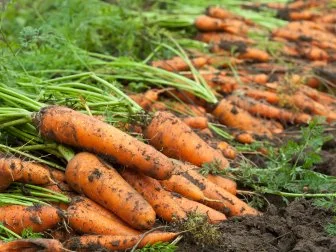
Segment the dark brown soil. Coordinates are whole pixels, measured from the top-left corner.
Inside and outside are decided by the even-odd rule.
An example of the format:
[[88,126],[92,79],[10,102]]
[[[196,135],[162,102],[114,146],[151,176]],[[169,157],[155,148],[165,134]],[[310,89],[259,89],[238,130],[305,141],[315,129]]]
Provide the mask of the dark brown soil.
[[336,251],[336,237],[329,236],[324,230],[325,225],[329,222],[332,217],[332,213],[322,209],[313,206],[310,201],[304,200],[292,201],[287,207],[277,207],[272,204],[262,216],[252,217],[242,217],[232,218],[227,221],[222,223],[219,227],[222,234],[222,238],[219,246],[213,246],[210,244],[206,244],[202,247],[194,243],[192,237],[185,237],[179,244],[179,251],[200,251],[216,251],[237,252],[254,251],[259,252],[266,251],[275,252],[279,251],[283,252],[287,251],[304,252],[319,252]]

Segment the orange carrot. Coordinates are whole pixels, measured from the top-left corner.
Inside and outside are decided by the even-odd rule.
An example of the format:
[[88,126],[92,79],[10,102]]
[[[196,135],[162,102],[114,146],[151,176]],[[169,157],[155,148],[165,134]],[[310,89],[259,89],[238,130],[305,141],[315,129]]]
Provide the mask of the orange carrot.
[[237,189],[237,184],[233,180],[217,175],[208,174],[206,177],[207,179],[208,180],[220,187],[234,195],[236,195]]
[[187,198],[197,201],[199,201],[205,198],[205,197],[202,191],[195,185],[190,181],[184,177],[180,175],[173,175],[167,180],[161,180],[160,182],[164,189],[173,192],[180,194]]
[[6,189],[11,183],[15,181],[37,185],[43,185],[53,183],[57,183],[55,182],[64,180],[64,173],[60,171],[54,170],[44,165],[33,162],[28,161],[24,161],[18,158],[10,157],[0,156],[0,174],[1,180],[0,191]]
[[247,44],[253,44],[256,42],[251,39],[228,33],[222,32],[206,32],[204,33],[198,33],[196,37],[196,39],[202,41],[206,43],[212,43],[210,42],[218,43],[223,40],[226,41],[228,41],[237,42],[237,41],[246,43]]
[[53,252],[61,252],[65,251],[60,241],[53,239],[45,239],[39,238],[35,239],[21,239],[8,242],[1,244],[0,242],[0,251],[7,252],[32,252],[36,251]]
[[197,129],[203,129],[208,128],[208,121],[207,117],[203,117],[200,116],[196,117],[187,117],[182,119],[184,123],[190,127],[190,128]]
[[74,199],[67,212],[68,214],[68,219],[70,227],[71,227],[78,232],[88,234],[115,235],[137,235],[141,233],[131,228],[121,221],[118,217],[111,213],[108,215],[104,214],[100,214],[100,212],[105,212],[106,214],[107,210],[93,202],[88,199],[82,200],[85,198],[79,197]]
[[261,121],[256,118],[252,116],[246,111],[241,109],[236,106],[231,102],[223,98],[219,103],[216,108],[212,113],[221,123],[231,127],[239,129],[259,135],[265,135],[271,137],[272,135],[270,131],[263,125]]
[[103,235],[86,235],[88,236],[75,237],[67,241],[64,246],[68,249],[75,251],[92,251],[92,249],[95,251],[101,251],[105,250],[112,251],[116,251],[125,250],[133,247],[140,241],[137,247],[141,248],[148,244],[154,244],[160,242],[167,242],[172,240],[178,236],[178,233],[160,232],[154,232],[156,233],[151,233],[144,236],[140,235],[125,236]]
[[218,200],[216,201],[202,201],[207,205],[219,211],[225,213],[223,214],[231,216],[252,215],[257,215],[258,211],[248,205],[244,202],[225,190],[208,180],[197,172],[194,168],[193,170],[190,165],[186,166],[181,165],[180,170],[181,168],[181,174],[187,178],[200,188],[203,192],[206,197],[213,200]]
[[324,50],[316,46],[309,45],[309,46],[300,47],[300,51],[301,55],[309,59],[310,60],[318,61],[323,60],[329,60],[329,56],[327,52]]
[[[165,70],[173,72],[178,71],[185,71],[190,69],[190,67],[185,60],[179,57],[175,57],[169,60],[160,60],[152,62],[152,66],[159,68],[165,69]],[[207,63],[207,58],[205,57],[198,57],[190,60],[193,66],[197,68],[201,68],[203,66]]]
[[240,53],[238,57],[240,59],[244,59],[253,60],[261,62],[266,62],[270,60],[270,55],[266,52],[262,50],[255,48],[248,48],[247,47],[246,52]]
[[202,204],[195,201],[190,200],[175,194],[172,196],[175,201],[185,212],[190,213],[196,212],[197,213],[205,215],[208,219],[210,223],[218,223],[226,220],[227,219],[225,215],[224,214]]
[[243,133],[239,134],[235,136],[235,140],[236,140],[241,143],[246,144],[250,144],[254,142],[255,140],[251,134],[247,133]]
[[130,97],[145,110],[149,110],[152,104],[156,101],[157,101],[160,93],[164,92],[164,91],[156,89],[151,89],[143,93],[142,93],[130,95],[128,96]]
[[159,181],[144,175],[128,170],[125,170],[121,172],[122,177],[134,188],[149,202],[155,211],[157,215],[164,219],[166,221],[171,222],[177,220],[181,220],[186,218],[186,214],[183,209],[178,206],[174,203],[174,199],[170,196],[172,195],[162,187]]
[[221,150],[222,154],[223,152],[224,157],[234,160],[232,159],[235,159],[237,155],[237,151],[230,145],[224,141],[221,141],[217,143],[217,149]]
[[201,164],[212,162],[216,160],[221,163],[222,168],[228,167],[229,163],[220,152],[212,148],[179,119],[172,114],[167,112],[157,112],[154,116],[144,132],[150,143],[169,157],[181,159],[197,165],[203,165]]
[[94,155],[86,152],[83,152],[78,154],[68,162],[66,170],[66,179],[69,185],[76,191],[80,193],[84,193],[87,197],[93,200],[114,213],[134,228],[139,229],[146,229],[151,227],[155,221],[155,213],[152,207],[145,201],[141,195],[124,180],[114,168],[101,161]]
[[148,175],[160,179],[167,179],[173,174],[174,166],[168,158],[152,147],[147,145],[112,126],[86,115],[68,108],[57,106],[50,106],[44,108],[35,115],[34,122],[38,128],[42,136],[56,141],[65,144],[90,150],[96,153],[109,156],[117,162],[131,168],[135,168]]
[[215,18],[203,15],[198,17],[197,17],[195,21],[195,25],[198,30],[205,31],[225,31],[234,34],[240,34],[244,35],[248,32],[248,27],[243,21],[232,19],[223,20]]
[[22,231],[27,228],[31,228],[33,232],[42,232],[54,227],[59,223],[64,216],[61,210],[51,206],[45,205],[24,206],[18,205],[9,205],[0,207],[0,222],[2,222],[4,226],[8,228],[14,232],[21,235]]

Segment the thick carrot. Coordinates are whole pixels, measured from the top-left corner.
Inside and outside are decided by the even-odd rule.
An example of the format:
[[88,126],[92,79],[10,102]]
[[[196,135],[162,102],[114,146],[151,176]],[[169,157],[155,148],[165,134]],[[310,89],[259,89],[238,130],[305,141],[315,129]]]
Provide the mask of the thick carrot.
[[135,138],[125,133],[110,125],[89,116],[65,107],[55,106],[50,106],[44,108],[35,115],[34,121],[42,136],[56,141],[62,143],[90,150],[99,154],[105,155],[119,163],[131,168],[135,168],[148,175],[160,179],[167,179],[173,174],[174,166],[168,158],[152,147],[143,143]]
[[[169,60],[161,60],[152,62],[152,66],[164,69],[168,71],[173,71],[171,72],[180,71],[185,71],[190,69],[190,67],[185,60],[179,57],[175,57]],[[201,68],[203,66],[207,63],[207,58],[205,57],[197,57],[190,60],[193,66],[197,68]]]
[[196,116],[194,117],[187,117],[182,119],[184,123],[190,127],[190,128],[197,129],[203,129],[208,128],[208,121],[207,117]]
[[145,201],[141,195],[124,180],[114,168],[104,163],[91,153],[83,152],[78,154],[68,162],[66,170],[66,179],[69,185],[76,191],[84,194],[88,197],[114,213],[134,228],[139,229],[148,229],[155,223],[155,213],[152,207]]
[[[107,210],[93,202],[88,199],[83,200],[83,198],[79,197],[74,200],[68,209],[68,219],[70,227],[71,227],[78,232],[88,234],[113,235],[137,235],[141,233],[131,228],[121,221],[118,217],[111,213],[108,215],[106,214]],[[105,214],[101,214],[102,211]]]
[[205,142],[184,123],[178,118],[172,114],[167,112],[156,112],[149,124],[144,131],[145,135],[149,140],[150,144],[154,146],[165,154],[170,157],[184,160],[196,165],[203,165],[201,164],[212,162],[216,160],[221,163],[221,167],[224,168],[228,167],[229,163],[220,152],[212,148]]
[[197,201],[199,201],[205,198],[205,197],[202,191],[195,185],[190,181],[184,177],[180,175],[173,175],[167,180],[161,180],[160,182],[164,189],[173,192],[180,194],[187,198]]
[[259,135],[265,135],[271,137],[272,135],[270,131],[263,125],[261,121],[254,117],[250,115],[247,111],[243,110],[236,106],[231,102],[223,98],[212,113],[221,123],[231,127],[239,129]]
[[292,122],[301,123],[308,123],[311,118],[309,115],[301,113],[296,114],[286,110],[275,107],[269,104],[263,103],[256,100],[245,97],[246,98],[242,99],[240,97],[231,95],[233,96],[228,97],[229,100],[239,107],[251,113],[251,114],[268,118],[280,120],[280,121],[294,123]]
[[170,222],[178,220],[186,219],[186,214],[183,209],[178,206],[174,203],[174,199],[170,196],[172,195],[162,187],[159,181],[144,175],[135,172],[133,171],[125,170],[121,172],[122,177],[143,196],[151,205],[155,211],[157,215],[164,219],[166,221]]
[[234,181],[230,179],[217,175],[208,174],[206,177],[207,179],[208,180],[220,187],[234,195],[236,195],[237,189],[237,183]]
[[190,200],[179,195],[174,194],[173,197],[175,201],[185,212],[189,213],[193,213],[195,212],[207,216],[209,222],[212,223],[218,223],[227,220],[226,215],[213,209],[207,206],[202,204],[195,201]]
[[60,241],[59,241],[55,239],[46,239],[39,238],[35,239],[21,239],[8,242],[0,244],[0,251],[7,252],[33,252],[37,251],[50,252],[63,252],[64,250],[63,246]]
[[63,212],[55,207],[44,205],[27,206],[15,205],[9,205],[0,207],[0,220],[4,225],[6,227],[18,234],[21,234],[23,230],[27,228],[31,228],[35,232],[42,232],[55,226],[59,223],[64,216]]
[[34,162],[26,161],[14,157],[10,157],[0,156],[0,173],[1,179],[3,183],[0,186],[0,191],[6,189],[10,184],[10,183],[15,181],[37,185],[43,185],[52,183],[56,183],[58,181],[64,181],[64,173],[60,171],[54,170],[44,165],[39,164]]
[[208,180],[204,177],[198,173],[196,169],[192,169],[191,165],[181,165],[181,175],[184,176],[191,181],[201,189],[206,197],[213,200],[218,200],[216,201],[208,201],[204,200],[203,203],[217,210],[222,212],[226,215],[232,216],[251,215],[257,215],[259,212],[255,209],[251,207],[237,197]]
[[217,149],[221,150],[221,151],[226,158],[232,159],[232,160],[236,158],[237,154],[237,151],[230,145],[226,142],[225,141],[221,141],[217,143]]
[[116,251],[125,250],[133,247],[140,241],[137,247],[141,248],[148,244],[154,244],[160,242],[167,242],[172,240],[178,236],[178,233],[164,232],[156,232],[154,233],[150,233],[143,237],[142,235],[123,236],[103,235],[90,235],[72,238],[67,241],[64,246],[68,249],[75,251],[103,251],[101,250]]

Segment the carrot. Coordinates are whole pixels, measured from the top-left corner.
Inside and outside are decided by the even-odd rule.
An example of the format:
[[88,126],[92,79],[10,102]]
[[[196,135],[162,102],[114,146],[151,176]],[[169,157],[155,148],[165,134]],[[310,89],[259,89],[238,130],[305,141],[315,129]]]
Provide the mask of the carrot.
[[261,62],[266,62],[270,60],[270,55],[266,52],[262,50],[255,48],[248,48],[247,47],[246,52],[240,53],[238,57],[240,59],[244,59],[253,60]]
[[144,131],[145,136],[149,139],[150,144],[161,150],[165,154],[170,157],[184,160],[197,165],[203,165],[201,164],[212,162],[216,160],[221,163],[222,168],[228,167],[229,163],[220,152],[212,148],[179,119],[172,114],[167,112],[156,112],[151,121]]
[[[68,216],[69,226],[78,232],[88,234],[115,235],[137,235],[141,233],[129,227],[116,216],[113,214],[108,212],[107,210],[93,202],[88,199],[86,199],[79,197],[74,199],[67,212]],[[102,211],[105,214],[101,214]]]
[[[232,66],[236,66],[244,63],[244,60],[236,58],[237,57],[231,57],[227,55],[219,55],[219,54],[209,58],[208,63],[209,64],[217,67],[221,67],[223,68]],[[216,47],[215,45],[210,48],[210,49],[212,52],[216,52]],[[222,50],[219,51],[222,52]]]
[[187,117],[182,119],[184,123],[190,127],[190,128],[197,129],[203,129],[208,128],[208,121],[207,117],[203,117],[200,116],[196,117]]
[[155,89],[151,89],[143,93],[142,93],[130,95],[128,96],[130,97],[145,110],[149,110],[151,106],[154,102],[158,100],[159,94],[163,92],[162,90]]
[[247,133],[240,133],[242,134],[238,134],[235,136],[235,140],[239,142],[240,143],[246,144],[250,144],[254,142],[255,142],[255,140],[251,134]]
[[6,227],[18,234],[21,234],[23,230],[27,228],[31,228],[33,232],[42,232],[54,227],[60,222],[64,215],[63,215],[62,211],[54,207],[46,205],[23,206],[19,205],[9,205],[0,207],[0,220],[4,225]]
[[300,47],[300,51],[301,55],[305,57],[310,60],[316,61],[325,60],[329,60],[329,56],[327,52],[324,50],[316,46],[309,45],[309,46]]
[[56,183],[58,179],[60,181],[64,180],[64,172],[54,170],[44,165],[33,162],[28,161],[24,161],[18,158],[10,157],[0,156],[0,172],[1,180],[0,191],[6,189],[11,183],[15,181],[37,185],[43,185],[51,183]]
[[169,192],[165,190],[161,185],[159,181],[144,175],[128,170],[125,170],[121,172],[122,177],[143,196],[151,205],[155,211],[157,215],[166,221],[171,222],[177,220],[181,220],[186,218],[186,214],[183,209],[176,205]]
[[241,200],[224,189],[220,187],[208,180],[197,172],[196,170],[191,168],[191,166],[182,166],[180,167],[181,171],[181,175],[184,176],[191,181],[201,189],[206,197],[213,200],[217,200],[219,202],[213,201],[208,201],[204,200],[203,202],[210,207],[222,212],[226,215],[232,216],[251,215],[257,215],[258,211],[251,207]]
[[197,213],[205,215],[208,218],[209,222],[215,224],[226,220],[227,219],[225,215],[224,214],[202,204],[195,201],[190,200],[179,195],[174,195],[172,196],[175,201],[185,212],[190,213],[196,212]]
[[190,181],[184,177],[180,175],[173,175],[167,180],[163,180],[159,181],[165,190],[177,193],[182,195],[187,198],[197,201],[199,201],[205,198],[204,194],[203,193],[199,188]]
[[69,185],[76,191],[84,194],[88,197],[114,213],[134,228],[139,229],[146,229],[151,227],[155,221],[155,213],[152,207],[145,201],[141,195],[124,180],[114,168],[99,160],[94,154],[83,152],[75,155],[68,163],[66,170],[66,179]]
[[65,107],[55,106],[50,106],[44,108],[35,115],[34,122],[38,128],[42,136],[56,141],[65,144],[90,150],[96,153],[109,156],[117,162],[131,168],[135,168],[148,175],[160,179],[167,179],[173,174],[174,166],[168,158],[150,146],[145,144],[133,137],[121,131],[110,125],[76,111]]
[[221,141],[217,143],[217,149],[221,150],[222,154],[223,152],[224,157],[234,160],[232,159],[235,159],[237,155],[237,151],[230,145],[224,141]]
[[311,118],[309,115],[301,113],[295,114],[289,111],[272,106],[273,105],[263,103],[253,99],[247,98],[241,99],[240,97],[231,95],[233,96],[228,97],[229,100],[239,107],[249,112],[254,115],[261,116],[268,118],[280,120],[281,121],[293,123],[293,122],[300,123],[308,123]]
[[231,127],[239,129],[259,135],[265,135],[271,137],[272,135],[270,131],[263,125],[261,121],[256,118],[252,116],[246,111],[241,109],[236,106],[231,102],[223,98],[212,113],[221,123]]
[[134,246],[140,241],[137,247],[141,248],[148,244],[154,244],[160,242],[166,242],[170,241],[178,236],[178,233],[166,232],[156,232],[148,234],[144,237],[141,235],[124,236],[120,235],[119,236],[109,235],[90,235],[72,238],[67,241],[64,246],[68,249],[75,251],[100,251],[105,250],[118,251],[128,249]]
[[196,116],[204,116],[206,115],[206,111],[203,107],[195,105],[182,103],[180,102],[168,101],[167,100],[166,105],[170,110],[175,111],[182,114],[192,114]]
[[208,15],[208,16],[220,19],[234,18],[238,16],[218,6],[209,6],[206,10],[206,15]]
[[[159,68],[165,69],[165,70],[173,72],[177,71],[185,71],[190,69],[190,67],[185,60],[179,57],[175,57],[169,60],[162,60],[154,61],[152,62],[152,66]],[[195,58],[190,60],[193,66],[197,68],[201,68],[203,66],[207,63],[207,58],[205,57],[197,57]]]
[[242,42],[248,44],[253,44],[256,42],[251,39],[228,33],[222,32],[206,32],[204,33],[198,33],[196,37],[196,39],[206,43],[212,43],[210,42],[217,43],[218,43],[223,40],[226,41],[238,42]]
[[[198,105],[199,107],[195,107],[200,110],[201,114],[204,114],[205,112],[204,108],[200,106],[205,106],[207,102],[203,99],[198,97],[191,93],[187,91],[179,90],[169,90],[169,92],[167,92],[167,95],[172,97],[173,98],[177,98],[184,102],[188,104]],[[204,77],[204,75],[200,70],[200,74]],[[192,78],[194,76],[190,75],[192,76],[188,76],[188,78]],[[198,116],[198,113],[197,114]]]
[[242,21],[237,20],[233,19],[222,20],[220,19],[214,18],[207,16],[203,15],[196,18],[195,23],[196,28],[201,31],[225,31],[234,34],[241,34],[245,35],[246,34],[248,30],[248,26]]
[[26,252],[30,251],[32,252],[36,251],[53,252],[63,252],[64,250],[63,246],[60,241],[53,239],[46,239],[39,238],[35,239],[23,239],[15,240],[1,244],[0,242],[0,251],[13,252]]
[[272,104],[278,104],[280,101],[280,97],[275,93],[270,91],[254,89],[250,88],[246,88],[248,89],[243,89],[245,90],[245,94],[248,96],[260,100],[258,99],[262,99]]
[[208,180],[213,183],[222,188],[230,193],[234,195],[236,195],[237,189],[237,184],[233,180],[217,175],[208,174],[206,177],[207,179]]
[[327,106],[331,105],[332,106],[336,105],[336,98],[328,94],[317,90],[310,87],[305,86],[301,86],[300,89],[305,95],[311,98],[317,102],[323,105]]

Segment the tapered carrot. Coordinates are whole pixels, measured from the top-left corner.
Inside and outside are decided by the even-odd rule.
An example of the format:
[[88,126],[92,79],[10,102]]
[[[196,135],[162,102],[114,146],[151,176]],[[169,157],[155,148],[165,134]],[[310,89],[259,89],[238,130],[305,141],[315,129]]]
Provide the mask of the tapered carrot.
[[0,191],[6,189],[11,183],[15,181],[37,185],[43,185],[52,183],[56,183],[58,181],[64,181],[64,173],[60,171],[54,170],[44,165],[33,162],[28,161],[24,161],[18,158],[10,157],[0,156],[0,175],[1,179]]
[[235,159],[237,155],[237,151],[230,145],[226,142],[225,141],[221,141],[217,143],[217,149],[221,150],[222,154],[223,152],[224,157],[234,160],[232,159]]
[[234,195],[236,195],[237,189],[237,183],[234,181],[230,179],[223,177],[219,175],[215,175],[209,174],[206,176],[207,180],[208,180],[220,187]]
[[199,201],[205,198],[204,194],[203,193],[199,188],[186,178],[180,175],[173,175],[167,180],[163,180],[159,181],[163,187],[166,190],[180,194],[187,198],[197,201]]
[[195,25],[198,30],[205,31],[225,31],[234,34],[239,34],[244,35],[248,32],[248,27],[243,21],[232,19],[223,20],[203,15],[198,17],[197,17],[195,21]]
[[209,43],[213,42],[218,43],[223,40],[225,41],[229,41],[236,42],[236,41],[243,42],[247,44],[253,44],[256,42],[251,39],[237,35],[232,34],[223,32],[206,32],[204,33],[198,33],[196,37],[196,39],[204,42]]
[[262,62],[266,62],[270,60],[270,55],[266,52],[262,50],[255,48],[247,48],[245,52],[239,54],[238,57],[240,59],[254,60],[257,61]]
[[182,173],[180,174],[187,178],[200,188],[203,192],[206,197],[213,200],[218,200],[216,201],[202,201],[207,205],[217,210],[222,212],[226,215],[230,216],[255,215],[260,214],[257,210],[251,207],[241,200],[227,191],[208,180],[197,172],[197,170],[185,165],[180,168]]
[[208,121],[207,117],[204,117],[198,116],[196,117],[189,117],[183,118],[183,122],[191,128],[196,129],[203,129],[208,128]]
[[46,239],[38,238],[36,239],[23,239],[15,240],[8,242],[0,244],[0,251],[7,252],[33,252],[37,251],[52,252],[63,252],[64,250],[63,246],[60,241],[59,241],[55,239]]
[[234,103],[234,104],[243,109],[249,112],[254,115],[260,116],[268,118],[280,120],[281,121],[293,123],[293,122],[300,123],[308,123],[311,118],[309,115],[301,113],[295,114],[287,110],[282,109],[272,106],[273,105],[263,103],[256,100],[247,98],[241,99],[240,97],[236,96],[231,96],[227,98]]
[[161,186],[160,182],[154,179],[144,175],[135,172],[133,171],[125,170],[121,172],[122,177],[134,188],[146,199],[153,208],[158,216],[169,222],[178,220],[182,220],[186,218],[186,214],[183,209],[176,205],[170,193]]
[[268,102],[272,104],[277,104],[280,102],[280,98],[279,95],[273,92],[269,91],[256,89],[249,88],[247,89],[243,89],[245,90],[245,94],[250,97],[257,99],[263,99]]
[[68,108],[57,106],[50,106],[44,108],[35,115],[34,122],[38,128],[42,136],[64,144],[91,150],[93,152],[107,156],[119,163],[131,168],[135,168],[148,175],[160,179],[167,179],[173,174],[174,166],[170,160],[160,152],[112,126],[101,121]]
[[235,140],[241,143],[246,144],[250,144],[254,142],[255,140],[251,134],[247,133],[240,133],[242,134],[238,134],[235,136]]
[[[171,72],[178,71],[185,71],[190,69],[190,67],[185,60],[179,57],[175,57],[169,60],[160,60],[152,62],[152,66],[164,69],[168,71],[173,71]],[[190,60],[193,66],[197,68],[201,68],[203,66],[207,63],[207,58],[205,57],[197,57],[195,58]]]
[[111,213],[109,215],[105,214],[101,214],[101,212],[106,213],[107,210],[93,202],[88,199],[83,200],[83,198],[76,198],[72,203],[68,209],[67,214],[70,227],[78,232],[86,234],[114,235],[137,235],[141,233],[131,228],[121,221],[118,217]]
[[171,197],[173,197],[175,201],[185,212],[190,213],[195,213],[206,215],[210,223],[218,223],[227,220],[226,215],[202,204],[195,201],[190,200],[179,195],[174,195]]
[[152,207],[145,201],[141,195],[124,180],[114,168],[104,163],[91,153],[83,152],[78,154],[68,162],[66,170],[66,179],[69,185],[76,191],[84,194],[88,197],[114,213],[134,228],[139,229],[148,229],[155,223],[155,213]]
[[154,102],[158,100],[159,94],[163,92],[162,90],[152,89],[151,89],[143,93],[142,93],[130,95],[128,96],[130,97],[145,110],[149,110],[151,106]]
[[27,206],[15,205],[9,205],[0,207],[0,222],[2,222],[4,226],[8,228],[17,234],[21,234],[23,230],[27,228],[31,228],[33,232],[42,232],[54,227],[61,221],[64,216],[63,212],[55,207],[44,205]]
[[327,106],[332,106],[336,105],[336,97],[334,97],[328,94],[317,90],[306,86],[301,86],[300,89],[305,95],[311,98],[321,104]]
[[243,110],[236,106],[231,102],[223,98],[219,103],[216,108],[212,113],[221,123],[231,127],[247,131],[259,135],[265,135],[271,137],[272,135],[270,131],[256,118],[250,115],[247,111]]
[[137,247],[141,248],[148,244],[154,244],[160,242],[167,242],[172,240],[178,236],[178,233],[164,232],[157,232],[153,233],[150,233],[144,236],[140,235],[125,236],[103,235],[91,235],[76,237],[70,239],[66,242],[64,246],[68,249],[75,251],[100,251],[104,250],[113,251],[118,251],[128,249],[134,246],[140,241]]
[[212,162],[216,160],[221,163],[222,168],[228,167],[228,162],[221,153],[211,147],[205,142],[185,124],[181,120],[170,113],[166,112],[156,112],[152,120],[146,128],[144,132],[150,143],[169,157],[180,159],[187,161],[196,165],[201,165],[205,163]]

